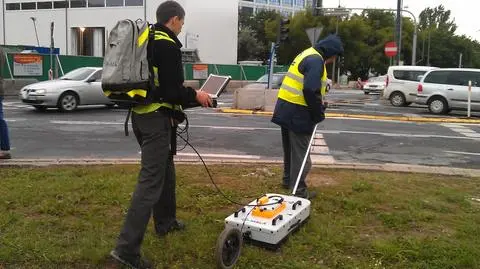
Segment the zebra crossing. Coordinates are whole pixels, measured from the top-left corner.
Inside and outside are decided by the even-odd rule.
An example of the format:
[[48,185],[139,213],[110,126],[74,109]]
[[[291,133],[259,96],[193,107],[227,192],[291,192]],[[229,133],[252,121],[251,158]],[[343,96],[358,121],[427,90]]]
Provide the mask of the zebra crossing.
[[310,157],[313,164],[319,163],[326,164],[333,164],[335,161],[334,157],[331,154],[328,146],[324,138],[323,134],[317,132],[314,137],[314,138],[310,153]]
[[454,131],[455,132],[462,134],[462,135],[467,137],[476,138],[480,140],[480,134],[468,127],[468,125],[458,124],[448,123],[442,124],[442,125]]
[[31,105],[23,104],[22,102],[14,101],[4,101],[3,104],[3,109],[6,110],[21,110],[30,109],[34,109]]

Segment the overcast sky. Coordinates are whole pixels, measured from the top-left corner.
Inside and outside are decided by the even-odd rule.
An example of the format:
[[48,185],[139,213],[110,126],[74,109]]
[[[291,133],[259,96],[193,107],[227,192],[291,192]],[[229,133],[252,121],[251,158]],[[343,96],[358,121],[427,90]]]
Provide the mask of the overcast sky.
[[[416,17],[418,22],[418,17],[421,11],[426,8],[429,7],[433,8],[441,4],[445,7],[446,10],[451,10],[451,17],[453,17],[457,26],[456,34],[462,35],[463,34],[479,41],[480,41],[480,24],[478,18],[480,10],[480,1],[476,0],[403,0],[403,6],[407,6],[407,10],[411,11]],[[360,1],[356,0],[323,0],[323,4],[324,8],[337,7],[340,1],[340,6],[354,8],[397,8],[397,0],[364,0]],[[407,17],[411,17],[408,13],[404,13],[403,16]]]

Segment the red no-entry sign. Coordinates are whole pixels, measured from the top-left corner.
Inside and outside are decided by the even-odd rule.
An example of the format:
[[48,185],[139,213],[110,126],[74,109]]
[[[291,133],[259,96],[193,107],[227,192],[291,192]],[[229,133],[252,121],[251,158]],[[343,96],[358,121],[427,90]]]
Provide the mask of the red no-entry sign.
[[385,54],[385,55],[389,57],[393,57],[397,55],[398,48],[395,42],[389,42],[385,44],[385,50],[384,48]]

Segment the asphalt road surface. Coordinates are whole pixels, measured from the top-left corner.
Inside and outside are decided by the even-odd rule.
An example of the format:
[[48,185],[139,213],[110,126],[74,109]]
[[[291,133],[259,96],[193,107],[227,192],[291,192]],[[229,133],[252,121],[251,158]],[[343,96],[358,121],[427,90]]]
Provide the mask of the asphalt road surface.
[[[447,166],[451,167],[480,168],[480,125],[405,122],[370,120],[362,120],[347,118],[328,118],[318,126],[315,150],[315,159],[327,162],[331,161],[373,163],[392,163]],[[63,113],[53,109],[42,113],[14,99],[4,101],[5,112],[10,131],[13,157],[21,159],[84,158],[139,158],[139,148],[131,130],[128,137],[124,136],[123,125],[127,110],[100,107],[85,107],[71,113]],[[195,108],[188,111],[189,125],[189,141],[202,155],[221,158],[244,158],[262,160],[282,160],[282,151],[279,127],[270,122],[270,116],[225,114],[211,109]],[[366,96],[352,90],[329,95],[330,101],[343,99],[339,104],[331,107],[328,111],[381,115],[421,115],[430,116],[423,107],[393,108],[376,96]],[[232,102],[232,95],[227,94],[219,100],[219,106],[230,107]],[[194,156],[193,150],[187,147],[178,154],[182,156]],[[179,149],[185,144],[179,139]]]

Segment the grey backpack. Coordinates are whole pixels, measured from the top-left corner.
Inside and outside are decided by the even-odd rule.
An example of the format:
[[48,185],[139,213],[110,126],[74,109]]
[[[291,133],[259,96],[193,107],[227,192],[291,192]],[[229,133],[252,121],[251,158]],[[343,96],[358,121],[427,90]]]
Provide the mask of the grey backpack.
[[153,83],[153,79],[151,75],[152,68],[149,62],[147,50],[149,40],[153,40],[154,32],[151,25],[147,22],[139,19],[135,21],[126,19],[118,21],[114,28],[110,31],[103,64],[102,81],[102,88],[106,96],[118,104],[129,106],[137,104],[149,104],[147,94]]

